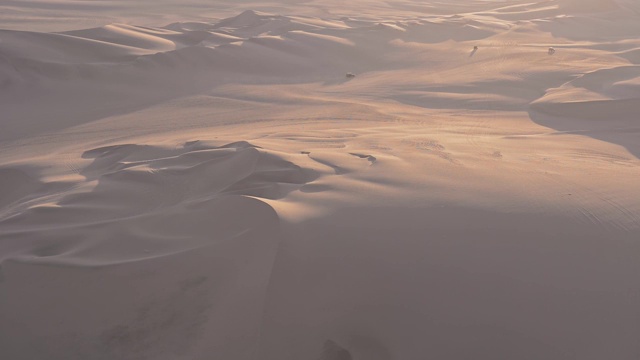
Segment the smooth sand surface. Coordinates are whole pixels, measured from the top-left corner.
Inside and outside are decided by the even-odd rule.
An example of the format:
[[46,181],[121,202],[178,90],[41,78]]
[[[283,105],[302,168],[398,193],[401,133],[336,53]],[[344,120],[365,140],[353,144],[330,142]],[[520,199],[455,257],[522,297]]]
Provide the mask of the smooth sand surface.
[[218,1],[0,1],[0,116],[0,360],[53,359],[397,360],[412,359],[529,359],[634,360],[640,357],[640,5],[635,1],[594,0],[506,1]]

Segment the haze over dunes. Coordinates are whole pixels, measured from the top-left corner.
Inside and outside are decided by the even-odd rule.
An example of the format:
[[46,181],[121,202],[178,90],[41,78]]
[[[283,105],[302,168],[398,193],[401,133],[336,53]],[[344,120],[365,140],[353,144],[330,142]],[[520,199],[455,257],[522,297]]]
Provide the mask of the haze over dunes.
[[0,359],[307,359],[311,360],[480,359],[637,359],[640,355],[640,119],[640,5],[634,1],[594,0],[506,1],[218,1],[0,1]]

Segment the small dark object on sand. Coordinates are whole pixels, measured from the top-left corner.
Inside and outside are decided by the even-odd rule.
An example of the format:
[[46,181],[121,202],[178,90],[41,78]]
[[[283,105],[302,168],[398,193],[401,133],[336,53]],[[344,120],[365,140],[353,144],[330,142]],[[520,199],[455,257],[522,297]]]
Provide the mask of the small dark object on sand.
[[354,78],[357,76],[353,73],[347,73],[346,76],[346,78]]
[[548,52],[549,55],[553,55],[556,51],[553,47],[549,47]]

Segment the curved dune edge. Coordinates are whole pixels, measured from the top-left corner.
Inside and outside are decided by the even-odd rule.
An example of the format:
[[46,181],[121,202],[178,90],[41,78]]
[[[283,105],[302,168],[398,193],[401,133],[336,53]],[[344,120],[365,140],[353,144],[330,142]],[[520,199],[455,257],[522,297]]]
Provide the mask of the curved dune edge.
[[582,102],[577,101],[573,102],[558,103],[548,102],[550,103],[541,102],[533,103],[530,109],[543,113],[556,116],[583,119],[596,119],[606,121],[606,119],[614,118],[616,119],[633,118],[635,113],[640,109],[640,97],[633,99],[605,100],[586,101]]
[[636,66],[621,66],[594,71],[584,74],[558,88],[548,89],[547,94],[531,103],[531,109],[547,114],[561,117],[610,120],[632,120],[633,114],[640,110],[640,87],[637,82],[640,77],[640,68]]
[[24,187],[40,193],[40,198],[33,198],[21,204],[18,193],[1,220],[4,236],[4,247],[28,249],[13,253],[4,251],[2,259],[15,259],[29,263],[108,265],[155,258],[231,241],[268,224],[276,227],[278,218],[272,207],[259,199],[280,199],[290,192],[299,189],[319,175],[313,169],[305,169],[261,150],[246,142],[237,142],[215,147],[196,140],[176,149],[131,144],[111,146],[85,151],[83,157],[94,161],[79,172],[86,180],[58,194],[42,192],[48,184],[22,184],[24,175],[17,170],[3,169],[15,184],[4,183],[13,190]]

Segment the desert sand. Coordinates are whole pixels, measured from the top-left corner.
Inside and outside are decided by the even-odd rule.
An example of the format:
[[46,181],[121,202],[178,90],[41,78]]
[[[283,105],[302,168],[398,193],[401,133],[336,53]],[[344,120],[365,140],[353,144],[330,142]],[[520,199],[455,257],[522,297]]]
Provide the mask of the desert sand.
[[637,1],[593,0],[319,1],[39,1],[0,1],[0,360],[135,359],[316,360],[523,359],[637,360],[640,356],[640,5]]

